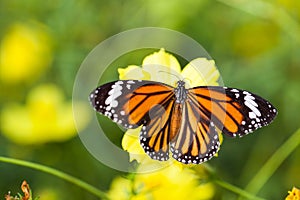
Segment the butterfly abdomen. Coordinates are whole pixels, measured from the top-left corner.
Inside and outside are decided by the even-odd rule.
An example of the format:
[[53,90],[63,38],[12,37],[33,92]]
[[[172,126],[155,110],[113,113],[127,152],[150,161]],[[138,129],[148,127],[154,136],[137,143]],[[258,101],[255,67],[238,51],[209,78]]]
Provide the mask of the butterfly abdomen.
[[174,105],[172,117],[171,119],[170,130],[170,137],[169,141],[172,141],[175,137],[179,131],[180,127],[181,127],[182,115],[182,104],[175,103],[177,104]]

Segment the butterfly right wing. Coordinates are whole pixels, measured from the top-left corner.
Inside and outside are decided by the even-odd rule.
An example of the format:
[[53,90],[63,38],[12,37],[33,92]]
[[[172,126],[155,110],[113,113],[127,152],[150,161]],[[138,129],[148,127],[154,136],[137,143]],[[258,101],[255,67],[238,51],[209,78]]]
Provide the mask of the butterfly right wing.
[[202,113],[204,113],[207,117],[211,119],[215,126],[224,133],[232,137],[240,136],[241,137],[250,133],[261,127],[265,126],[269,124],[273,121],[277,114],[277,110],[271,103],[259,96],[250,92],[244,90],[233,88],[222,87],[218,86],[202,86],[189,89],[189,97],[198,103]]

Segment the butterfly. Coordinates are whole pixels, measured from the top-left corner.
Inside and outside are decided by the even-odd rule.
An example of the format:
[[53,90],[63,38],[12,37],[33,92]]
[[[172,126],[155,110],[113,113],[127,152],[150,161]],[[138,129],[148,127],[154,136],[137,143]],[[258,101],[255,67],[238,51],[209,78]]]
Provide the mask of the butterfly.
[[128,129],[136,128],[142,126],[139,138],[141,145],[145,152],[153,159],[163,161],[168,160],[171,152],[174,159],[185,164],[199,164],[211,159],[218,151],[220,146],[218,131],[222,131],[223,133],[232,137],[241,137],[248,134],[259,128],[267,125],[274,119],[277,114],[277,110],[271,103],[259,96],[250,92],[243,90],[218,86],[200,86],[187,89],[183,80],[178,80],[176,88],[160,82],[141,80],[119,80],[102,85],[98,87],[90,94],[89,99],[92,105],[96,111],[106,116],[116,123],[117,123]]

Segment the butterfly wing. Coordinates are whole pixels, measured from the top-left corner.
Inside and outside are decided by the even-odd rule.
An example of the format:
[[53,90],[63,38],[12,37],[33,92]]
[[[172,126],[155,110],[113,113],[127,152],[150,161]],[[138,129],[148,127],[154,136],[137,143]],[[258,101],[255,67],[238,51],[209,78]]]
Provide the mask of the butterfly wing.
[[219,149],[220,144],[218,134],[216,129],[214,125],[207,116],[203,113],[195,100],[188,98],[183,105],[182,116],[182,121],[181,126],[178,133],[175,138],[171,142],[171,150],[173,158],[183,163],[187,164],[191,163],[198,164],[206,161],[212,158],[216,154]]
[[272,122],[276,115],[277,115],[277,111],[271,103],[259,96],[244,90],[234,88],[230,88],[215,86],[203,86],[189,89],[189,98],[198,103],[198,105],[202,113],[212,121],[216,126],[220,130],[230,136],[234,137],[238,135],[240,137],[252,132],[260,127],[265,126]]
[[90,95],[90,100],[95,110],[105,115],[117,123],[127,128],[136,128],[141,125],[143,125],[140,135],[140,142],[144,150],[152,159],[161,160],[167,160],[169,157],[169,141],[172,136],[172,127],[176,126],[175,122],[171,122],[171,117],[174,110],[174,88],[170,86],[161,83],[149,81],[142,81],[130,80],[128,81],[118,81],[105,84],[95,89]]
[[187,98],[183,106],[181,127],[179,132],[171,142],[171,151],[174,158],[183,163],[193,163],[198,164],[206,161],[212,158],[217,153],[220,144],[217,129],[233,137],[238,135],[243,136],[263,126],[267,125],[275,118],[277,111],[271,103],[255,94],[246,91],[233,88],[229,88],[216,86],[202,86],[189,89],[187,94]]
[[91,93],[89,98],[92,105],[96,111],[110,118],[110,119],[126,128],[136,128],[141,125],[145,125],[149,123],[151,117],[149,112],[153,106],[158,105],[162,105],[166,102],[172,97],[173,93],[173,87],[163,84],[151,81],[123,80],[107,83],[98,87]]
[[151,158],[156,160],[165,161],[169,159],[169,144],[170,140],[174,138],[174,134],[172,134],[174,125],[175,122],[171,120],[176,116],[180,118],[180,115],[174,115],[175,107],[174,98],[172,98],[163,104],[157,105],[153,107],[150,112],[151,119],[147,125],[143,126],[141,131],[140,138],[140,142],[145,151]]

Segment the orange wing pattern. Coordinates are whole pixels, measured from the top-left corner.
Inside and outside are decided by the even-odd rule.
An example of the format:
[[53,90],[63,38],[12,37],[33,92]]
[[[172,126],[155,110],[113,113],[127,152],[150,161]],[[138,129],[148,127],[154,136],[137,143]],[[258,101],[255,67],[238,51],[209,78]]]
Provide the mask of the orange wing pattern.
[[198,106],[198,103],[191,99],[191,101],[186,101],[183,107],[182,116],[183,122],[175,139],[171,141],[171,150],[173,158],[183,163],[187,164],[191,163],[198,164],[206,161],[212,158],[216,154],[219,149],[220,144],[218,134],[214,125],[206,115],[202,112]]
[[90,100],[92,105],[96,111],[101,113],[113,120],[115,122],[121,125],[126,128],[136,128],[141,125],[145,125],[149,122],[151,117],[151,113],[149,112],[154,105],[162,105],[166,102],[170,100],[174,95],[173,91],[173,87],[162,84],[156,82],[148,81],[129,80],[125,81],[118,81],[105,84],[95,89],[90,95]]
[[152,115],[151,119],[148,124],[143,126],[141,131],[140,138],[140,142],[145,151],[152,159],[164,161],[169,159],[169,142],[172,138],[171,139],[172,134],[170,134],[172,130],[172,113],[174,110],[174,101],[170,101],[166,103],[161,105],[155,105],[150,111],[151,115]]
[[218,129],[232,137],[239,136],[243,136],[246,134],[250,133],[259,128],[267,125],[274,119],[277,114],[277,110],[267,101],[259,96],[252,93],[234,88],[230,88],[214,86],[201,86],[189,90],[189,98],[198,103],[198,105],[202,112],[216,125]]

